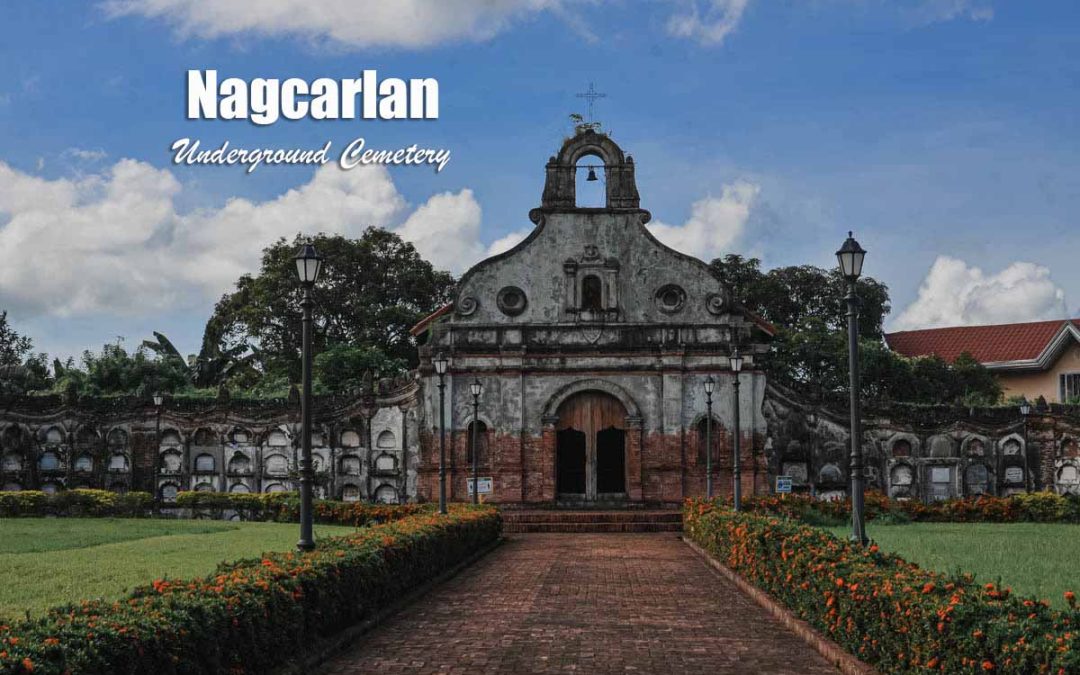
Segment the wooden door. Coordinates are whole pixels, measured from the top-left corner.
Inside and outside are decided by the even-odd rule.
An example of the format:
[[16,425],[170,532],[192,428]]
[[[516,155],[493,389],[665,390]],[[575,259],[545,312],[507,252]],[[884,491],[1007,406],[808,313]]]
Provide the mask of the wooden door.
[[[598,493],[625,493],[625,446],[624,437],[626,410],[618,399],[606,393],[597,391],[587,391],[574,395],[562,403],[558,409],[556,466],[557,492],[564,494],[581,494],[564,490],[562,485],[579,487],[572,477],[579,458],[577,446],[584,437],[584,494],[586,499],[596,499]],[[602,476],[598,483],[598,458]],[[561,466],[563,461],[567,463],[566,467]],[[579,436],[568,432],[578,432]]]

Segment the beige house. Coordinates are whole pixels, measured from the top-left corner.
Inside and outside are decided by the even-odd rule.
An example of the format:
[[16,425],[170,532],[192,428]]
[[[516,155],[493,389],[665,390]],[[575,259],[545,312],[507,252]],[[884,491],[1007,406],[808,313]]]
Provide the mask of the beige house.
[[996,375],[1007,397],[1024,396],[1033,401],[1041,396],[1049,403],[1080,403],[1080,319],[984,326],[968,326],[898,332],[885,335],[886,346],[898,353],[910,357],[937,355],[950,363],[966,351]]

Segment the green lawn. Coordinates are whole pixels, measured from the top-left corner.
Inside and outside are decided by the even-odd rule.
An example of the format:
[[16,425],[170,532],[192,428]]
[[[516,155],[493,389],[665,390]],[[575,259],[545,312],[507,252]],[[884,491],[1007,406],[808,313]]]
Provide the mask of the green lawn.
[[[974,573],[981,583],[1000,581],[1017,593],[1049,600],[1057,607],[1065,607],[1063,593],[1067,590],[1080,591],[1080,580],[1077,576],[1077,563],[1080,559],[1080,525],[1070,524],[1017,523],[995,524],[947,523],[916,523],[904,525],[877,525],[871,520],[867,525],[867,533],[882,549],[899,555],[927,569],[948,573],[958,570]],[[828,530],[846,538],[850,532],[850,527],[832,527]]]
[[[37,615],[46,608],[84,599],[121,597],[135,586],[146,584],[158,578],[187,578],[209,574],[222,561],[256,556],[265,551],[291,550],[299,536],[298,525],[293,524],[184,520],[16,518],[0,520],[0,619],[22,618],[27,611]],[[316,538],[353,532],[353,527],[316,525]]]

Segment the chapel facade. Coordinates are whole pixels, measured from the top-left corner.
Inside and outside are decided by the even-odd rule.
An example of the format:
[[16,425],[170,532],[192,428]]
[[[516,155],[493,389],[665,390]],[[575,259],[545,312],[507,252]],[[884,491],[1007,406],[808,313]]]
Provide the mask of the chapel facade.
[[[846,497],[850,480],[850,439],[846,406],[808,400],[765,378],[761,365],[773,327],[741,308],[704,262],[661,245],[645,228],[651,214],[640,207],[632,160],[607,136],[583,127],[548,162],[540,206],[528,213],[535,229],[517,247],[478,263],[462,277],[455,300],[415,326],[421,366],[413,372],[372,382],[345,398],[318,397],[314,410],[313,451],[316,495],[341,500],[395,503],[438,500],[440,431],[446,429],[448,498],[468,501],[473,430],[480,476],[492,484],[484,499],[506,505],[601,505],[670,504],[705,493],[707,461],[705,379],[714,378],[711,470],[716,495],[727,495],[733,488],[734,377],[729,359],[737,345],[744,359],[739,398],[743,493],[768,492],[783,475],[793,490],[829,500]],[[167,398],[160,408],[139,397],[0,396],[0,490],[57,491],[82,487],[151,492],[166,506],[182,491],[275,492],[299,489],[299,394],[280,401],[231,400],[224,391],[216,400]],[[1015,408],[969,409],[895,405],[863,408],[862,441],[867,487],[893,497],[923,501],[1046,490],[1080,495],[1080,406],[1040,402],[1026,416]],[[576,174],[591,157],[600,160],[606,196],[603,208],[578,207]],[[439,378],[431,365],[439,353],[446,355],[445,412],[440,423]],[[483,385],[475,420],[470,384]]]
[[[761,412],[766,383],[757,358],[766,351],[772,327],[742,309],[705,262],[662,245],[645,227],[652,216],[640,206],[633,160],[610,137],[585,126],[547,162],[541,205],[528,213],[535,229],[513,249],[480,262],[463,275],[454,301],[419,324],[422,432],[417,497],[425,501],[438,500],[440,435],[439,379],[432,362],[441,353],[450,361],[445,381],[448,494],[451,500],[467,500],[474,426],[480,476],[491,479],[492,489],[486,500],[500,503],[559,504],[679,503],[686,497],[706,494],[706,377],[714,377],[711,466],[716,494],[729,493],[733,486],[734,377],[728,360],[737,346],[746,364],[740,376],[741,460],[744,494],[765,489],[767,484],[762,448],[766,426]],[[604,207],[584,208],[576,205],[577,172],[584,157],[602,162],[606,199]],[[484,387],[475,420],[470,384],[477,381]]]

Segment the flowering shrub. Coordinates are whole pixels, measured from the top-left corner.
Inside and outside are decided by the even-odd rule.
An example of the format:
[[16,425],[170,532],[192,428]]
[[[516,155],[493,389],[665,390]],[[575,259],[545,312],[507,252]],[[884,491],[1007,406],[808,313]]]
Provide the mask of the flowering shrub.
[[896,556],[880,552],[875,545],[863,550],[825,531],[767,513],[737,513],[705,501],[688,501],[684,509],[685,534],[712,556],[766,592],[849,651],[884,672],[909,673],[936,671],[952,673],[1047,673],[1060,674],[1080,672],[1080,616],[1073,593],[1064,594],[1070,610],[1054,611],[1044,602],[1014,596],[1008,588],[975,584],[970,576],[947,576],[927,571]]
[[153,503],[152,495],[144,492],[132,492],[120,494],[105,490],[91,489],[73,489],[50,494],[38,491],[22,491],[0,492],[0,517],[39,516],[51,515],[58,516],[110,516],[137,517],[147,515]]
[[187,581],[159,579],[117,602],[92,601],[51,610],[44,618],[0,627],[0,673],[20,674],[107,673],[265,673],[310,650],[319,639],[366,618],[415,587],[460,562],[499,536],[501,521],[495,508],[453,505],[448,516],[425,513],[365,529],[349,535],[322,540],[315,551],[303,554],[291,552],[265,554],[262,558],[223,564],[211,576]]
[[[218,518],[226,511],[234,511],[244,520],[256,520],[280,522],[298,522],[300,501],[297,493],[259,493],[243,494],[185,491],[177,495],[176,506],[190,509],[199,514]],[[435,507],[430,504],[416,504],[394,505],[326,500],[315,500],[313,504],[313,518],[317,523],[359,526],[381,523],[421,513],[432,513]]]
[[[1080,499],[1075,495],[1060,495],[1050,492],[1027,493],[1006,497],[984,495],[972,498],[941,501],[928,504],[914,500],[893,500],[878,492],[867,492],[865,496],[866,517],[872,519],[884,516],[914,521],[935,522],[1065,522],[1080,523]],[[850,519],[851,500],[822,501],[806,495],[762,495],[743,498],[745,510],[770,513],[811,521],[816,516],[835,519]]]

